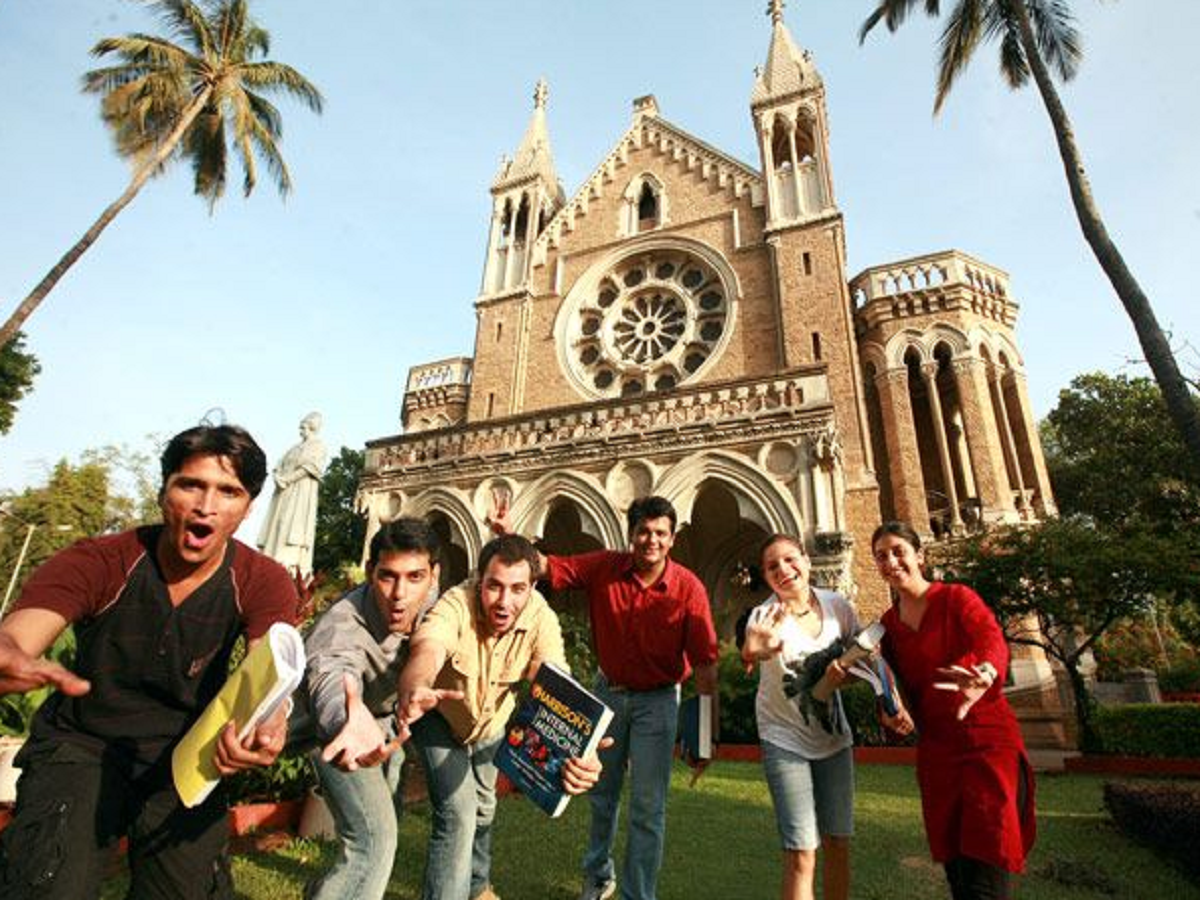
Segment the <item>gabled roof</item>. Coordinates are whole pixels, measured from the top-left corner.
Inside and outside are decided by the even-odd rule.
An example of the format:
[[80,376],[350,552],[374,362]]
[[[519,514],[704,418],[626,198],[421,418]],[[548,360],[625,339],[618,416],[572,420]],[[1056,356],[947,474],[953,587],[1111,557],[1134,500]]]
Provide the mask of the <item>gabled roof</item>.
[[615,180],[619,171],[628,165],[631,151],[649,146],[657,146],[660,151],[683,163],[688,172],[699,169],[700,176],[739,199],[749,191],[754,206],[762,205],[763,182],[758,170],[726,154],[657,115],[657,105],[651,97],[637,100],[634,122],[593,172],[550,221],[539,237],[535,249],[542,250],[558,246],[564,233],[574,230],[576,219],[587,215],[592,201],[603,196],[606,186]]

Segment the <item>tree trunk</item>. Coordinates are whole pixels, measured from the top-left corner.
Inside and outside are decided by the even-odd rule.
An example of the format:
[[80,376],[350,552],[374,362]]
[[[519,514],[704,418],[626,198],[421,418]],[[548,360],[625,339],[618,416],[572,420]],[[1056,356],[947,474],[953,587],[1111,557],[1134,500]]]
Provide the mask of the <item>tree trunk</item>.
[[187,107],[176,126],[150,159],[137,170],[124,192],[106,208],[82,237],[64,254],[13,312],[0,329],[0,347],[8,342],[66,273],[90,247],[121,210],[132,201],[144,184],[172,154],[185,133],[207,101],[211,93],[211,87],[206,87]]
[[1200,467],[1200,410],[1179,368],[1167,338],[1160,326],[1150,303],[1107,231],[1092,193],[1080,152],[1075,141],[1073,127],[1039,52],[1024,0],[1008,0],[1008,5],[1018,23],[1022,47],[1053,127],[1075,211],[1082,231],[1094,254],[1113,287],[1133,324],[1143,353],[1159,387],[1172,420],[1190,454],[1194,466]]
[[1095,740],[1092,731],[1092,712],[1094,700],[1088,690],[1085,678],[1079,670],[1079,654],[1072,654],[1063,660],[1070,680],[1074,702],[1080,752],[1094,748]]

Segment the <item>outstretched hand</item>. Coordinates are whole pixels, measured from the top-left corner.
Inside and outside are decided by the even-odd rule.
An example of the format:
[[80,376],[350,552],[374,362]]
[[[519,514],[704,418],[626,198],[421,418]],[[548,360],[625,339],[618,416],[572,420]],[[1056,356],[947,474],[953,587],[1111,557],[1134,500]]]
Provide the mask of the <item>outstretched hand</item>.
[[953,665],[935,670],[935,674],[940,680],[933,683],[935,689],[958,692],[962,698],[956,714],[959,721],[963,720],[971,708],[987,691],[995,681],[994,669],[980,665],[973,665],[968,668],[963,666]]
[[464,693],[458,690],[440,689],[423,686],[419,686],[398,697],[396,709],[398,740],[401,744],[411,737],[411,725],[421,718],[425,713],[435,708],[441,701],[463,699]]
[[0,633],[0,695],[27,692],[46,686],[53,687],[68,695],[75,696],[86,694],[90,690],[91,684],[57,663],[25,653],[10,635]]
[[343,677],[346,705],[346,720],[342,729],[324,748],[321,755],[323,760],[349,772],[381,764],[400,747],[401,741],[397,739],[389,740],[363,702],[356,679],[347,672]]
[[787,613],[786,607],[777,601],[764,617],[756,622],[747,623],[745,639],[742,649],[742,658],[746,661],[761,661],[782,652],[783,642],[780,632]]

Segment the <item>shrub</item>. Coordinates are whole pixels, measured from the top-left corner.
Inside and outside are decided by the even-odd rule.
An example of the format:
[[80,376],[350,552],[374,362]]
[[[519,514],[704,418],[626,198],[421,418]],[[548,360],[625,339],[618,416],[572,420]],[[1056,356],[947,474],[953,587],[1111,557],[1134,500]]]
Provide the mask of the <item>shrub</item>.
[[249,802],[293,800],[302,798],[317,784],[316,773],[307,752],[284,751],[271,767],[242,770],[229,778],[229,788],[230,805]]
[[1164,691],[1187,692],[1200,692],[1200,657],[1194,657],[1176,662],[1170,669],[1158,672],[1158,678],[1160,689]]
[[733,643],[722,643],[719,661],[720,736],[721,743],[736,744],[757,744],[759,740],[756,721],[755,702],[757,687],[757,671],[746,674],[739,651]]
[[1104,785],[1104,803],[1120,830],[1130,837],[1143,842],[1171,857],[1195,878],[1200,878],[1200,855],[1195,851],[1200,845],[1200,786],[1175,783],[1123,783],[1111,782]]
[[558,616],[563,638],[566,659],[574,678],[586,687],[590,687],[593,683],[598,668],[592,648],[589,620],[586,613],[580,613],[573,610],[558,611]]
[[1111,707],[1098,707],[1094,714],[1093,729],[1095,745],[1087,747],[1089,751],[1119,755],[1167,758],[1200,758],[1200,705],[1184,703],[1165,703],[1161,704],[1133,704]]

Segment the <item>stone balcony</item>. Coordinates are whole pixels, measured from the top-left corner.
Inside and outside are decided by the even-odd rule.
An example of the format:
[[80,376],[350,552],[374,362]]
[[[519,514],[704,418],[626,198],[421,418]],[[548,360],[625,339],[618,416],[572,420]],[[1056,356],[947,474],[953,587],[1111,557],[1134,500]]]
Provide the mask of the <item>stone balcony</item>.
[[460,423],[465,416],[470,390],[473,360],[469,357],[453,357],[412,367],[409,371],[401,412],[401,421],[408,432],[426,431],[432,428]]
[[664,394],[611,400],[404,434],[368,442],[363,488],[401,480],[425,483],[441,478],[469,477],[494,472],[499,466],[524,470],[543,469],[552,464],[577,467],[590,459],[611,460],[615,449],[642,456],[706,446],[733,446],[778,435],[784,437],[826,428],[832,409],[825,366],[811,366],[782,375],[676,389]]
[[851,280],[850,287],[857,310],[856,317],[864,328],[869,329],[887,320],[898,319],[946,310],[962,309],[1013,327],[1020,306],[1010,297],[1007,273],[959,251],[952,250],[913,258],[866,269]]

